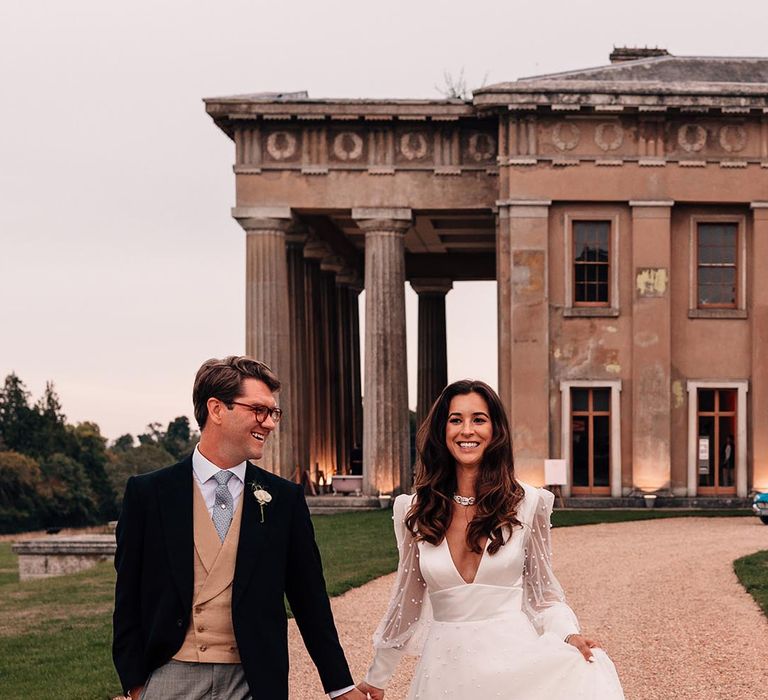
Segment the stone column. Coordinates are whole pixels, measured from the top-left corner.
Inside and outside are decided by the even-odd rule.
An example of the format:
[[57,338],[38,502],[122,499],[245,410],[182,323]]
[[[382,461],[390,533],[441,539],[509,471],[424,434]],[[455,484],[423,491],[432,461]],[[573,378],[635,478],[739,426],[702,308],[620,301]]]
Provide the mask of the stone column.
[[413,279],[411,285],[418,295],[419,300],[418,311],[418,343],[417,398],[416,420],[417,430],[425,419],[432,405],[447,383],[446,309],[446,295],[453,288],[451,279],[435,278],[437,279]]
[[499,228],[497,242],[497,260],[499,315],[499,385],[500,395],[508,411],[511,425],[516,473],[521,480],[544,484],[543,460],[549,457],[549,317],[547,280],[549,233],[549,201],[523,201],[499,201]]
[[287,263],[290,311],[289,316],[289,333],[291,358],[290,377],[283,386],[282,394],[289,397],[289,402],[292,407],[291,416],[285,413],[280,430],[290,429],[293,435],[294,455],[293,474],[294,478],[310,467],[309,449],[310,415],[310,406],[308,400],[308,358],[311,352],[307,336],[306,301],[306,290],[305,286],[306,266],[303,255],[303,248],[308,236],[306,232],[295,226],[287,235]]
[[[282,382],[290,381],[291,369],[288,278],[286,252],[286,233],[293,223],[290,209],[282,207],[235,207],[232,214],[246,232],[246,354],[268,364]],[[260,466],[285,477],[292,476],[294,460],[291,430],[281,425],[269,438]],[[293,408],[289,393],[280,393],[279,403],[289,417]]]
[[[757,490],[768,491],[768,286],[754,273],[751,277],[751,287],[752,307],[750,317],[752,336],[752,364],[750,393],[751,405],[751,415],[746,423],[751,426],[751,451],[753,462],[753,472],[751,488]],[[753,202],[752,207],[753,220],[752,239],[752,259],[756,261],[768,260],[768,202]],[[741,496],[741,485],[737,483],[737,495]]]
[[329,383],[328,368],[328,358],[333,350],[329,347],[330,325],[328,295],[327,274],[320,271],[320,262],[331,253],[329,247],[322,240],[310,239],[304,246],[306,281],[305,311],[306,315],[306,327],[310,350],[308,360],[308,393],[310,435],[309,439],[310,459],[310,471],[313,480],[317,480],[317,470],[322,471],[326,479],[332,474],[335,466],[331,451],[329,404],[329,393],[332,389]]
[[366,293],[365,342],[364,435],[363,442],[364,488],[365,494],[409,492],[412,481],[412,467],[410,463],[407,382],[405,304],[405,259],[404,236],[411,224],[411,211],[407,209],[353,209],[352,215],[365,234],[365,287]]
[[305,400],[307,405],[309,468],[312,480],[316,480],[317,476],[316,472],[321,459],[319,398],[324,390],[322,383],[322,376],[319,370],[321,363],[321,329],[322,321],[319,315],[319,290],[320,276],[319,265],[315,260],[307,259],[307,245],[304,249],[305,260],[304,264],[305,284],[305,328],[308,349],[307,356],[307,389]]
[[669,490],[671,486],[671,300],[669,281],[671,265],[671,210],[674,203],[670,201],[631,201],[632,213],[632,266],[634,277],[632,310],[633,332],[632,355],[632,467],[634,488],[648,492]]

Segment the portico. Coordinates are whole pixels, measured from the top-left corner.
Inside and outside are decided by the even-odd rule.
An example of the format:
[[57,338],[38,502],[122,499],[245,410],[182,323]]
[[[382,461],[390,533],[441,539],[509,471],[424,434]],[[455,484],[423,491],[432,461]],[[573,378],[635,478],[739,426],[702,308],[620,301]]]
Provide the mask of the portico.
[[[445,299],[455,281],[498,281],[498,389],[512,419],[516,466],[521,479],[543,483],[543,459],[563,456],[570,464],[566,493],[617,496],[647,492],[684,496],[745,496],[751,488],[768,488],[768,452],[763,448],[768,394],[761,338],[766,293],[755,283],[766,267],[763,249],[768,178],[768,60],[685,58],[654,50],[616,50],[609,66],[494,85],[476,91],[472,100],[312,100],[304,93],[247,95],[206,100],[207,112],[235,144],[236,205],[232,212],[246,235],[247,352],[269,363],[286,384],[280,400],[286,417],[265,464],[290,479],[308,469],[313,479],[352,471],[352,457],[362,451],[364,493],[396,493],[410,489],[405,321],[405,282],[419,294],[417,415],[420,420],[446,382]],[[364,358],[359,355],[358,294],[366,289]]]

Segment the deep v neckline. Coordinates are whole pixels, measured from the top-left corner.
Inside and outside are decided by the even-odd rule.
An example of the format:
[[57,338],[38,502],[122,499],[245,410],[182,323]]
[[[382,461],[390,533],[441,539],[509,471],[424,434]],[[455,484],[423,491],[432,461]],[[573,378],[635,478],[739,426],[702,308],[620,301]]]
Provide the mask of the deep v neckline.
[[465,585],[473,585],[476,581],[486,555],[489,542],[489,538],[486,538],[485,542],[482,548],[482,552],[477,567],[471,580],[467,581],[461,574],[451,551],[447,536],[442,540],[445,545],[452,568],[460,580]]

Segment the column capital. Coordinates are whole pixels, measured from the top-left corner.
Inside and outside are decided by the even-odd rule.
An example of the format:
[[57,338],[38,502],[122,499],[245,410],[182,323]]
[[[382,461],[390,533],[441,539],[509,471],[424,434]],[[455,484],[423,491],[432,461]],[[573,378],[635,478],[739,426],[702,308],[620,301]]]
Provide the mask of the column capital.
[[498,216],[500,219],[511,218],[547,218],[549,215],[549,209],[552,203],[552,200],[499,200],[495,203],[498,210]]
[[405,233],[412,224],[412,210],[407,208],[378,207],[380,208],[352,208],[352,217],[364,232],[375,231],[392,231],[401,233]]
[[751,202],[750,207],[752,211],[753,220],[763,222],[768,220],[768,202]]
[[327,242],[321,239],[313,237],[310,237],[306,242],[304,246],[303,253],[305,259],[314,260],[321,260],[331,255],[333,252],[331,248]]
[[233,207],[231,211],[232,215],[246,232],[263,231],[278,231],[289,232],[295,222],[290,207],[269,206],[267,207]]
[[656,208],[669,208],[673,207],[675,203],[674,200],[629,200],[629,206],[633,208],[649,207]]
[[293,222],[288,230],[286,234],[286,245],[292,248],[299,248],[303,249],[304,246],[310,238],[310,230],[305,224],[294,219]]
[[322,272],[330,272],[336,274],[342,271],[345,265],[345,261],[341,256],[331,253],[320,260],[320,268]]
[[441,295],[447,294],[452,288],[453,281],[449,278],[416,278],[410,280],[410,285],[415,292],[420,295],[424,294]]
[[363,290],[364,286],[363,282],[357,270],[350,267],[345,267],[336,274],[336,285],[346,287],[358,293]]

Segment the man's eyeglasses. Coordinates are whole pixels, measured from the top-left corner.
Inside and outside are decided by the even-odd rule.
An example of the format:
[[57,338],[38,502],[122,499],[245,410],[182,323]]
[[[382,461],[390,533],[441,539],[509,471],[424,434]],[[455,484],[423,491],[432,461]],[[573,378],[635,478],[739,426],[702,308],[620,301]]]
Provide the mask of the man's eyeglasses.
[[282,409],[278,407],[271,408],[263,405],[253,405],[235,401],[230,401],[229,404],[242,406],[252,411],[256,418],[257,422],[262,423],[266,420],[269,415],[275,423],[279,423],[283,413]]

